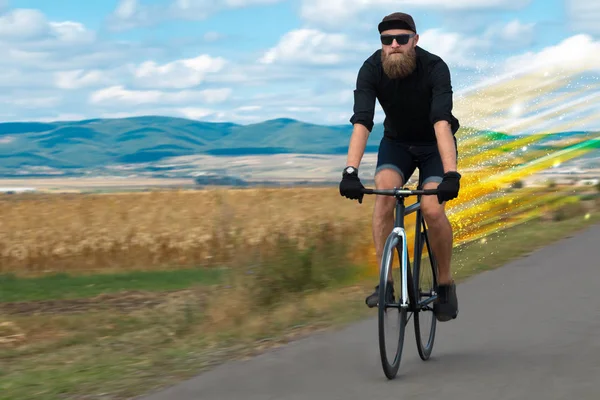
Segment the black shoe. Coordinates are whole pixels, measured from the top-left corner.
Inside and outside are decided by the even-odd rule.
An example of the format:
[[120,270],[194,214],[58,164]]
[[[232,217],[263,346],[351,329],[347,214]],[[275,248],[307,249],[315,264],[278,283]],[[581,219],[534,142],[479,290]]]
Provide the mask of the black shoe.
[[434,313],[438,321],[444,322],[456,318],[458,314],[458,308],[455,282],[449,285],[438,285],[438,298],[434,305]]
[[[374,292],[370,295],[366,297],[365,302],[369,308],[373,308],[378,306],[379,294],[379,285],[377,285]],[[393,303],[395,298],[394,291],[393,283],[389,282],[387,286],[387,303]]]

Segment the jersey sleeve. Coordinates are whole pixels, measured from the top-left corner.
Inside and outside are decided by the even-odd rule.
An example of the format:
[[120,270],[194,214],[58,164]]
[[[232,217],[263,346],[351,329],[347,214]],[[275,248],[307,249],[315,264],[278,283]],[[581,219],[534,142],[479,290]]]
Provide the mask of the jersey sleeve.
[[430,120],[432,125],[441,120],[447,121],[451,124],[455,123],[452,113],[453,104],[451,80],[450,72],[448,66],[444,61],[440,60],[433,67],[430,73],[431,91],[432,89],[431,97]]
[[374,125],[374,118],[376,95],[376,77],[371,65],[365,61],[361,67],[358,74],[356,84],[356,88],[354,91],[354,99],[353,114],[349,121],[353,124],[358,123],[363,125],[371,132]]

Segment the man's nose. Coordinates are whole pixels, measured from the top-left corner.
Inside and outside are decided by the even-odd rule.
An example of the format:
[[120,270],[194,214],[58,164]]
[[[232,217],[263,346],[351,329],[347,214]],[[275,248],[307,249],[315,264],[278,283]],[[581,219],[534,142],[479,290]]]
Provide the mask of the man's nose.
[[392,48],[396,48],[400,47],[400,46],[396,40],[395,38],[394,38],[391,45]]

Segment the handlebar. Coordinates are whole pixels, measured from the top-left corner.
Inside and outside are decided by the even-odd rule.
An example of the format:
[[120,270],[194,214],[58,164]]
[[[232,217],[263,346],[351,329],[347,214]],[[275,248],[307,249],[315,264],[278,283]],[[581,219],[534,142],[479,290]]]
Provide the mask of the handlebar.
[[404,197],[418,195],[438,195],[438,189],[419,189],[415,190],[407,189],[374,189],[366,188],[362,190],[362,194],[371,194],[393,196],[402,196]]

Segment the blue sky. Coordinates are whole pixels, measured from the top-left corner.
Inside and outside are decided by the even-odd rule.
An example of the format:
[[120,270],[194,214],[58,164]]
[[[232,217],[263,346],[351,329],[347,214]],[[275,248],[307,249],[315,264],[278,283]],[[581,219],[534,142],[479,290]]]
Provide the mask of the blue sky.
[[[489,81],[508,82],[531,63],[540,69],[550,66],[550,78],[567,75],[569,79],[553,90],[554,96],[564,96],[564,91],[579,90],[571,101],[586,97],[595,90],[600,69],[600,24],[600,2],[585,0],[328,0],[109,0],[84,2],[72,0],[0,0],[0,68],[0,120],[57,120],[156,114],[215,121],[251,123],[273,118],[284,117],[325,124],[347,124],[352,112],[352,96],[357,72],[363,61],[379,47],[377,24],[384,15],[394,11],[409,12],[415,17],[422,47],[441,56],[450,65],[454,89],[459,119],[500,128],[507,118],[532,118],[526,111],[533,100],[509,98],[510,107],[494,116],[487,114],[484,120],[469,115],[468,97],[461,97],[479,88],[490,88]],[[585,128],[600,128],[597,100],[593,95],[564,116],[574,119],[586,115]],[[551,116],[556,102],[539,111]],[[375,118],[381,122],[383,115],[379,108]],[[535,82],[542,84],[548,75]]]

